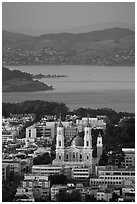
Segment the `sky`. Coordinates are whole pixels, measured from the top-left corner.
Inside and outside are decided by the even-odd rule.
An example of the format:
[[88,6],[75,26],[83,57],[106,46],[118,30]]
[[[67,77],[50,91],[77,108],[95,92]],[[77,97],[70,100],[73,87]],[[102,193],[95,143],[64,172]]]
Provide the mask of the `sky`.
[[132,2],[111,2],[113,3],[107,2],[69,2],[30,2],[2,2],[2,26],[3,30],[14,31],[21,31],[34,30],[55,29],[61,30],[89,24],[95,24],[109,22],[120,22],[132,25],[136,24],[135,23],[135,4]]

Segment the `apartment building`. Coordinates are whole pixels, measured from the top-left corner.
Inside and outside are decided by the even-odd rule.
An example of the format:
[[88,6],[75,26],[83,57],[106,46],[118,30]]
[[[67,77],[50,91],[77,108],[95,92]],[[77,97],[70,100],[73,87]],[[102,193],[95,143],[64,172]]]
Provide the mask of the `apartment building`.
[[32,173],[36,174],[35,173],[50,175],[59,174],[63,173],[62,172],[62,166],[47,165],[35,165],[33,166],[32,167]]
[[88,178],[89,178],[90,174],[89,169],[88,167],[76,167],[72,168],[72,178],[79,180],[84,180]]
[[98,117],[96,118],[90,118],[84,117],[80,120],[78,119],[76,120],[76,124],[77,126],[81,126],[85,127],[87,123],[88,120],[92,128],[101,129],[105,130],[106,128],[106,124],[103,119]]
[[125,184],[125,181],[130,181],[135,182],[135,170],[133,169],[124,169],[112,168],[108,169],[110,168],[106,168],[104,169],[99,169],[98,172],[98,177],[96,178],[91,178],[90,180],[90,184],[91,186],[94,185],[96,186],[101,185],[119,186],[117,187],[122,186],[126,185]]

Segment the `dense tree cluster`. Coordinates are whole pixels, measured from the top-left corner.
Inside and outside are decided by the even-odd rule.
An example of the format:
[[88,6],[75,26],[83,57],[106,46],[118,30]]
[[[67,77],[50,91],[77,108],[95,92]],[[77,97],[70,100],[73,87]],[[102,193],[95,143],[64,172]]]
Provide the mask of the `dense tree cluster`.
[[8,116],[12,113],[17,114],[34,113],[36,114],[36,117],[38,120],[45,115],[55,115],[59,116],[60,112],[64,117],[68,112],[68,108],[64,103],[50,102],[43,101],[37,100],[33,100],[35,101],[27,101],[19,103],[3,103],[2,106],[2,112],[3,116]]
[[129,148],[134,148],[135,146],[135,118],[130,118],[124,122],[122,126],[120,124],[117,126],[111,125],[113,124],[108,124],[104,136],[103,141],[106,149],[107,147],[108,151],[110,149],[114,149],[118,147],[118,146],[122,148],[124,147]]
[[79,191],[75,190],[73,191],[71,192],[73,193],[69,193],[62,191],[58,193],[60,194],[57,194],[57,200],[60,202],[80,202],[81,200],[81,195]]
[[51,175],[49,176],[50,184],[51,186],[55,184],[67,184],[67,180],[68,182],[67,177],[67,176],[63,174],[58,175],[54,174],[55,175]]
[[109,123],[110,122],[113,124],[117,124],[121,118],[126,117],[133,117],[134,115],[134,113],[123,112],[119,112],[119,113],[114,110],[108,108],[96,109],[84,108],[80,108],[78,109],[73,111],[73,114],[75,114],[80,117],[80,118],[85,117],[88,115],[90,117],[96,117],[98,115],[104,115],[108,117],[104,120],[106,120],[105,122]]
[[18,187],[23,179],[23,176],[21,175],[19,175],[14,172],[10,172],[10,173],[6,181],[3,181],[2,186],[2,201],[5,202],[12,202],[16,193],[16,191]]
[[52,163],[52,159],[49,155],[49,153],[45,153],[41,155],[38,155],[38,156],[34,158],[33,163],[35,165],[47,164]]

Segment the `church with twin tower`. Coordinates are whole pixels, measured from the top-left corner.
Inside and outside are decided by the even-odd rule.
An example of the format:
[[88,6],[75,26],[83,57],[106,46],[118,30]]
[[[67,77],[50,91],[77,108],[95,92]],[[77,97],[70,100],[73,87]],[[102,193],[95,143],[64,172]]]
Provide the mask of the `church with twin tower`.
[[[76,136],[75,135],[71,141],[70,146],[65,146],[65,139],[64,132],[64,128],[60,120],[59,126],[57,128],[56,147],[56,157],[54,161],[53,159],[53,165],[62,166],[69,166],[71,167],[76,166],[80,167],[84,166],[89,167],[91,172],[92,172],[93,160],[92,151],[93,153],[92,142],[91,127],[88,119],[87,118],[87,123],[84,129],[84,138],[82,138],[79,134],[79,132]],[[103,146],[102,141],[102,137],[100,133],[97,139],[97,157],[98,159],[101,157],[102,153],[102,148]]]

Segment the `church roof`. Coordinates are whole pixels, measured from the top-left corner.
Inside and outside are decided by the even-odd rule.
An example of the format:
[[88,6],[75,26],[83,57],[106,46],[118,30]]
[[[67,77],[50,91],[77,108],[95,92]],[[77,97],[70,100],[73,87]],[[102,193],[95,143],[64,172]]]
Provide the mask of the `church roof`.
[[61,121],[61,112],[60,114],[59,123],[58,127],[63,127],[63,125]]
[[90,123],[89,122],[89,117],[87,117],[87,123],[86,127],[91,127]]
[[59,127],[63,127],[63,125],[61,121],[60,120],[58,128]]
[[98,137],[102,137],[100,132],[99,131]]
[[73,145],[76,146],[84,146],[84,139],[78,135],[77,135],[72,139],[71,144],[72,147]]

